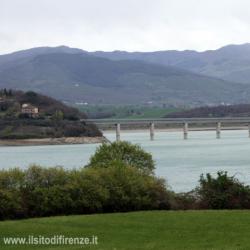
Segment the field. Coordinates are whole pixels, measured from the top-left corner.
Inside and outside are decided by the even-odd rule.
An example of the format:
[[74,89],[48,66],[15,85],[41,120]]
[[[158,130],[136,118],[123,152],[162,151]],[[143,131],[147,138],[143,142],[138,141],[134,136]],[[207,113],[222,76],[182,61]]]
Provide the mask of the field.
[[78,105],[74,106],[76,107],[80,110],[86,113],[89,118],[115,118],[130,119],[157,118],[161,118],[171,113],[182,110],[183,109],[171,108],[167,107],[149,106],[132,105],[122,106],[116,105],[118,106],[106,105]]
[[0,222],[0,234],[1,238],[0,249],[78,249],[83,249],[83,247],[70,245],[64,246],[38,246],[22,245],[16,246],[4,245],[2,237],[26,237],[29,235],[51,237],[55,235],[63,235],[66,237],[84,237],[95,235],[98,237],[98,246],[85,246],[84,249],[113,250],[174,250],[178,249],[195,250],[211,249],[215,250],[219,249],[232,250],[250,249],[250,212],[246,211],[176,211],[158,211],[154,212],[141,212],[118,214],[86,215],[80,216],[58,217]]

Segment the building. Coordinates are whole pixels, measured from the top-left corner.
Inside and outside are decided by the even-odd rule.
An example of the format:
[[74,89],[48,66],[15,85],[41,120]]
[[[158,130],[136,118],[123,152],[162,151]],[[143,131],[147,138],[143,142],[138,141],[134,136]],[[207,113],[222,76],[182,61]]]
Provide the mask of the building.
[[37,117],[39,113],[39,111],[38,107],[36,107],[30,104],[22,104],[21,114],[22,112],[22,114],[26,114],[30,116],[31,117]]

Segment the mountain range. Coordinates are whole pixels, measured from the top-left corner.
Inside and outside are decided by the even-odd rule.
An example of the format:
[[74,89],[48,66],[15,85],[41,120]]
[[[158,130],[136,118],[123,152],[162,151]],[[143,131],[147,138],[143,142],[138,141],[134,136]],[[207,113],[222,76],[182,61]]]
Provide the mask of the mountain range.
[[250,66],[250,44],[232,45],[224,47],[218,50],[202,52],[188,51],[129,52],[120,51],[108,52],[89,52],[79,49],[64,46],[56,47],[43,47],[20,51],[0,56],[0,88],[7,88],[36,91],[70,103],[83,102],[94,104],[143,104],[147,103],[172,105],[176,106],[183,105],[197,106],[208,105],[244,103],[250,103]]
[[106,52],[94,52],[94,55],[107,58],[114,60],[138,60],[161,65],[168,66],[172,66],[187,70],[195,73],[223,79],[227,81],[230,81],[250,84],[250,43],[240,45],[229,45],[216,50],[211,50],[203,52],[199,52],[190,50],[182,51],[176,51],[172,50],[168,51],[146,52],[135,52],[131,53],[122,51]]

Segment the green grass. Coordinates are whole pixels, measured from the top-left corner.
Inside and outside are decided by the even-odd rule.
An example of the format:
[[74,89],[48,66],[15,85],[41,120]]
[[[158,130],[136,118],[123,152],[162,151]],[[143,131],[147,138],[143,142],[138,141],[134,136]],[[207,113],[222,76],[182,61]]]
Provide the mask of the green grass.
[[0,234],[1,238],[0,249],[83,249],[80,246],[14,246],[4,246],[2,238],[4,236],[14,237],[15,236],[41,235],[45,236],[62,235],[74,237],[97,235],[99,243],[98,246],[84,247],[84,249],[115,250],[171,250],[180,249],[193,250],[214,249],[237,250],[250,249],[250,211],[190,211],[186,212],[182,211],[177,212],[169,211],[158,211],[156,212],[142,212],[118,214],[110,214],[58,217],[0,222]]
[[139,119],[156,118],[162,118],[168,114],[176,111],[176,109],[172,108],[166,108],[152,107],[150,108],[146,108],[142,109],[137,113],[129,115],[124,114],[126,115],[119,117],[116,118],[134,119]]
[[107,118],[111,118],[111,119],[115,118],[130,119],[135,119],[142,118],[140,119],[153,118],[161,118],[172,112],[180,111],[182,109],[153,106],[148,106],[132,105],[122,106],[116,105],[118,106],[108,105],[76,105],[77,108],[86,113],[89,117],[94,118],[92,117],[96,118],[96,116],[100,116],[102,114],[108,114]]

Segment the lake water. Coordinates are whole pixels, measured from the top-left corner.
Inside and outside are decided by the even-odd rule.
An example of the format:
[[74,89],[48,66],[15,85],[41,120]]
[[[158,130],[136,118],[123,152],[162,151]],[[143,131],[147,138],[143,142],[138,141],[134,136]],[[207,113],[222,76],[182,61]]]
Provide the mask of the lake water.
[[[149,132],[122,132],[121,139],[140,144],[146,150],[152,153],[156,163],[156,175],[165,178],[170,187],[175,191],[189,191],[197,185],[200,174],[205,173],[215,173],[220,170],[225,170],[247,184],[250,184],[250,140],[248,137],[248,131],[241,131],[222,131],[222,138],[219,140],[215,139],[215,131],[190,132],[188,141],[184,141],[182,132],[156,132],[154,141],[149,141]],[[44,166],[51,166],[60,165],[69,168],[80,167],[86,164],[98,145],[93,145],[87,144],[85,145],[67,145],[45,146],[2,147],[0,147],[0,168],[20,167],[25,168],[34,163]],[[115,139],[115,133],[107,133],[106,136],[111,140]]]

